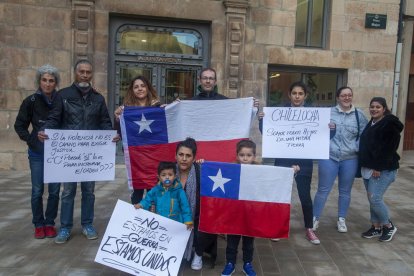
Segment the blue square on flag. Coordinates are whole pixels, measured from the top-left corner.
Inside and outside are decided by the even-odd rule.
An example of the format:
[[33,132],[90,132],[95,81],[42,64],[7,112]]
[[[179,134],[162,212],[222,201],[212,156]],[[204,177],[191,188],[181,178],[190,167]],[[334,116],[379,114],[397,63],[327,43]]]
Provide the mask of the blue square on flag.
[[163,144],[168,143],[168,135],[165,112],[164,108],[154,107],[125,107],[123,114],[129,147],[130,146],[150,145],[157,144]]
[[240,179],[240,165],[236,164],[216,162],[204,162],[201,166],[201,190],[200,192],[201,196],[215,197],[222,198],[234,199],[238,199],[239,195]]

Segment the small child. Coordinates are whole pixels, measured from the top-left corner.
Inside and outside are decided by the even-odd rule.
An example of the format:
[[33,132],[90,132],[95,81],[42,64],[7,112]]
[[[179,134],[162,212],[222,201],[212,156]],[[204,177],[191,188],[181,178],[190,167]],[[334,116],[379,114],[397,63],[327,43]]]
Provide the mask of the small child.
[[[236,235],[227,235],[226,260],[227,263],[224,268],[221,275],[224,276],[232,275],[235,270],[235,264],[236,262],[238,245],[241,238],[242,238],[243,262],[244,262],[243,269],[244,273],[249,276],[255,276],[256,274],[252,265],[254,246],[254,238],[252,237]],[[241,164],[255,164],[256,152],[256,145],[253,141],[249,140],[243,140],[238,142],[236,148],[237,158],[237,162]]]
[[155,213],[185,224],[189,230],[193,228],[192,214],[188,200],[180,182],[176,177],[176,164],[172,162],[160,162],[158,168],[158,177],[159,181],[157,185],[151,189],[141,201],[140,203],[133,205],[137,209],[142,208],[148,210],[155,208]]

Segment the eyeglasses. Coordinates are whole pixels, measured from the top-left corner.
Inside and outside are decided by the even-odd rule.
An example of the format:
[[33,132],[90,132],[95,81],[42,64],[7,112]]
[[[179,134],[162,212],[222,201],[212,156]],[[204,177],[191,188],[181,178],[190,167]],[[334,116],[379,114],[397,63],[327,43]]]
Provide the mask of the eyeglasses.
[[341,95],[338,97],[343,98],[351,98],[354,96],[351,94],[344,94],[346,95]]
[[216,79],[212,77],[201,77],[201,80],[205,81],[209,80],[207,81],[213,81]]

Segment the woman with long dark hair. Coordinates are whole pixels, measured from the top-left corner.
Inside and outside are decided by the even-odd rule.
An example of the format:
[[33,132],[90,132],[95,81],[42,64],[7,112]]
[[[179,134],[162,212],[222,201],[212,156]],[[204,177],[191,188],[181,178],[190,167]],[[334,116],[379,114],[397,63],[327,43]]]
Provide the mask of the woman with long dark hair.
[[398,228],[391,222],[388,208],[384,201],[384,195],[387,190],[396,177],[400,157],[397,152],[400,141],[400,134],[403,129],[403,125],[396,116],[392,115],[388,107],[385,99],[381,97],[375,97],[371,99],[369,108],[371,119],[361,135],[359,155],[360,164],[362,168],[361,171],[367,193],[368,200],[370,205],[370,215],[371,227],[366,232],[362,233],[362,237],[367,238],[379,237],[379,241],[386,242],[391,241]]

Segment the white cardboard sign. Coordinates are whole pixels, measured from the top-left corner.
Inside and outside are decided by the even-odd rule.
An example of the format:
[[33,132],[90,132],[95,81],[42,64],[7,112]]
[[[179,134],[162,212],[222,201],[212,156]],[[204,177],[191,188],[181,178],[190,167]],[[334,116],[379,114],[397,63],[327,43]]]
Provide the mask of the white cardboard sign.
[[105,181],[114,180],[115,176],[115,157],[116,143],[112,142],[113,137],[116,135],[116,131],[112,130],[64,130],[46,129],[45,132],[49,137],[44,144],[44,183],[63,182],[100,181]]
[[142,209],[135,209],[133,205],[120,200],[118,200],[98,250],[95,261],[104,265],[135,275],[151,275],[155,276],[172,275],[178,275],[181,262],[191,231],[187,231],[186,225],[150,212]]
[[311,159],[329,159],[329,154],[330,132],[328,125],[330,121],[330,108],[289,107],[288,107],[264,107],[263,130],[262,156],[266,158],[288,158]]

